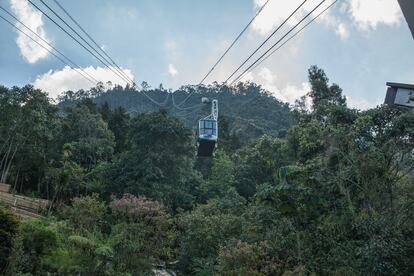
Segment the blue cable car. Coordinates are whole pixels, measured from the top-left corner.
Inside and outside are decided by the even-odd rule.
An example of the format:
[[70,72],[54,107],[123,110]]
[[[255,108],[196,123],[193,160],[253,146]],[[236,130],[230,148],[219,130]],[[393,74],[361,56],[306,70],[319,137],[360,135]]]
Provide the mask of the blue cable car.
[[199,120],[198,130],[197,147],[198,149],[197,156],[202,157],[212,157],[214,150],[217,146],[218,136],[218,104],[217,100],[212,100],[212,113],[208,116],[204,118]]

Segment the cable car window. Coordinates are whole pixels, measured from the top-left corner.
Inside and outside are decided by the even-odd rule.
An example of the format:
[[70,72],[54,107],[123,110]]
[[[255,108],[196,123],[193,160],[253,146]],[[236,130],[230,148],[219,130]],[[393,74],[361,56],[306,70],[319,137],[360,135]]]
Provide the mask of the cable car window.
[[211,135],[216,136],[217,134],[217,122],[213,120],[201,120],[200,123],[200,135]]

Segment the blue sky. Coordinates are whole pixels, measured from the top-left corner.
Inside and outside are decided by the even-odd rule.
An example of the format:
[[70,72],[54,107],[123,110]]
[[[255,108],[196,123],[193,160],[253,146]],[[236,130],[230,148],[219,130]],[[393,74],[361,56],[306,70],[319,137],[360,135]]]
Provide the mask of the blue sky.
[[[60,0],[60,2],[137,83],[144,81],[155,87],[162,83],[165,88],[177,88],[182,85],[198,83],[222,53],[265,1],[261,0],[115,0]],[[414,42],[396,0],[340,0],[328,13],[308,28],[255,70],[247,75],[245,79],[259,83],[281,100],[290,102],[306,93],[309,89],[307,82],[307,70],[313,63],[324,69],[331,81],[340,84],[351,106],[365,108],[377,105],[383,101],[386,81],[414,83]],[[31,83],[55,96],[66,89],[88,88],[90,84],[75,72],[39,47],[17,33],[11,26],[0,20],[0,84],[10,86]],[[124,84],[119,79],[24,0],[0,0],[1,5],[18,16],[23,21],[88,72],[99,80]],[[302,0],[271,0],[265,9],[205,83],[224,81]],[[309,0],[296,17],[271,40],[266,49],[303,15],[317,4],[320,0]],[[44,0],[49,4],[63,15],[52,0]],[[42,8],[40,0],[31,0]]]

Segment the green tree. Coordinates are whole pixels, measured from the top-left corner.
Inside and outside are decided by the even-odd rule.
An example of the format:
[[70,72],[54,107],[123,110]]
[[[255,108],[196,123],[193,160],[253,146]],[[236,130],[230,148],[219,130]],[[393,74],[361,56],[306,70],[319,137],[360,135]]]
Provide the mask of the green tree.
[[234,187],[235,183],[234,172],[234,166],[228,155],[222,150],[218,150],[215,155],[212,168],[210,174],[208,178],[201,187],[202,193],[202,197],[204,202],[208,199],[215,197],[219,197],[224,195],[230,188]]
[[192,205],[194,197],[193,193],[199,184],[199,176],[193,169],[193,159],[195,152],[193,140],[191,131],[175,118],[169,117],[165,110],[155,113],[142,114],[132,120],[129,136],[131,143],[131,149],[123,154],[114,164],[107,173],[108,184],[106,188],[107,193],[115,193],[119,194],[128,193],[139,195],[143,195],[160,201],[167,206],[173,209],[180,207],[184,208],[188,208]]
[[130,117],[126,111],[123,107],[117,107],[114,111],[108,123],[110,129],[114,134],[116,147],[115,145],[115,153],[119,153],[123,152],[129,148],[128,139],[128,134],[130,126]]
[[114,151],[114,137],[112,132],[108,129],[108,125],[104,122],[99,114],[91,112],[89,108],[82,104],[83,105],[72,106],[67,108],[63,131],[63,138],[66,143],[71,143],[73,155],[72,154],[72,159],[82,166],[89,170],[99,162],[102,161],[107,161],[111,159]]
[[17,218],[8,210],[4,208],[0,208],[0,272],[5,273],[6,268],[9,262],[9,258],[11,254],[12,250],[13,242],[14,237],[17,235],[18,229],[19,224]]
[[330,86],[328,85],[329,80],[324,71],[316,66],[312,66],[308,71],[309,75],[309,82],[311,86],[311,91],[309,94],[312,100],[314,110],[316,114],[325,115],[323,110],[329,107],[329,106],[333,105],[346,106],[346,99],[342,95],[342,89],[338,85],[334,84]]
[[22,88],[14,87],[11,89],[0,87],[0,111],[2,115],[0,121],[0,182],[19,183],[18,190],[35,190],[39,193],[44,192],[42,184],[46,169],[50,159],[54,158],[56,153],[56,146],[54,137],[59,130],[60,123],[57,112],[57,108],[51,104],[47,95],[39,90],[33,88],[33,86],[28,85]]
[[37,274],[44,274],[47,270],[47,264],[45,261],[47,257],[51,255],[58,245],[58,234],[56,230],[48,225],[46,222],[39,220],[29,220],[21,224],[19,234],[13,254],[13,269],[15,272]]
[[232,240],[225,246],[221,247],[219,257],[218,256],[219,267],[217,275],[241,275],[245,276],[250,275],[255,275],[255,276],[276,274],[275,268],[278,264],[268,258],[270,249],[269,245],[264,242],[260,242],[251,244],[237,240]]
[[186,213],[179,217],[179,227],[182,231],[180,238],[180,267],[187,274],[206,275],[210,275],[214,274],[220,247],[225,245],[226,241],[232,238],[237,238],[241,235],[242,229],[242,220],[241,215],[244,210],[246,202],[234,189],[231,189],[221,198],[210,199],[206,205],[200,205],[190,212]]
[[90,232],[98,231],[102,225],[104,217],[106,214],[107,208],[104,203],[99,199],[97,194],[93,194],[92,196],[77,197],[72,200],[72,206],[66,208],[63,212],[63,216],[68,219],[71,224],[81,230],[86,230]]
[[281,167],[289,164],[290,156],[289,156],[286,144],[283,140],[276,138],[276,139],[265,135],[247,147],[237,152],[235,160],[235,169],[236,189],[242,196],[249,197],[253,196],[256,191],[256,187],[267,183],[274,183],[274,173]]

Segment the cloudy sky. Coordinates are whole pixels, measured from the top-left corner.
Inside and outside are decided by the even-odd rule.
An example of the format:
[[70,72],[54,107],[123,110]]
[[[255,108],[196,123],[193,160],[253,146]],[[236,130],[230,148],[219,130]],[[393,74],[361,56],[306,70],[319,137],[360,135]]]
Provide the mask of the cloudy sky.
[[[155,87],[161,83],[167,88],[176,88],[181,85],[198,83],[240,31],[266,1],[259,0],[59,0],[60,4],[82,25],[136,83],[146,82]],[[396,0],[340,0],[330,11],[244,78],[261,84],[281,100],[290,102],[306,93],[309,89],[307,82],[307,70],[313,63],[324,69],[332,82],[338,83],[343,89],[351,106],[363,108],[374,106],[383,101],[386,81],[414,83],[414,42]],[[55,96],[62,91],[70,89],[74,90],[90,87],[91,83],[43,49],[0,19],[0,84],[7,86],[33,84]],[[101,64],[25,0],[0,0],[0,5],[14,14],[43,38],[70,58],[90,75],[101,81],[125,84],[122,80]],[[206,82],[223,82],[303,0],[271,0],[249,29],[216,69]],[[264,50],[277,40],[309,11],[318,4],[321,0],[308,0],[295,17],[270,40]],[[43,0],[62,15],[53,0]],[[326,0],[321,9],[330,4],[332,0]],[[43,8],[39,0],[31,0]],[[8,18],[6,14],[0,10],[1,15]]]

